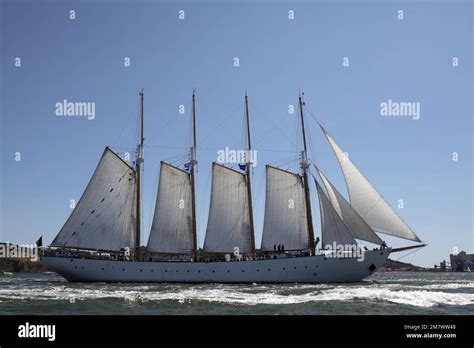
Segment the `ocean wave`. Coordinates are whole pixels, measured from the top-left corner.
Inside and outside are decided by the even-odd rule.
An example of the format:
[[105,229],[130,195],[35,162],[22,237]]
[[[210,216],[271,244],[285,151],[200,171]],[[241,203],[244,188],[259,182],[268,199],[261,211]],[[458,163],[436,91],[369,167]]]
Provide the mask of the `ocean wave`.
[[404,289],[410,289],[429,290],[433,289],[443,290],[474,289],[474,282],[459,282],[457,283],[451,283],[429,284],[399,284],[395,283],[379,284],[378,286],[382,288],[397,289],[403,290]]
[[418,307],[430,307],[442,305],[474,305],[474,293],[458,293],[421,289],[403,289],[389,287],[345,286],[341,285],[324,288],[316,288],[312,286],[295,286],[300,290],[292,293],[291,286],[267,286],[262,289],[258,286],[228,286],[224,285],[206,286],[155,286],[151,285],[135,286],[97,286],[89,285],[78,287],[73,287],[66,285],[51,285],[19,289],[0,289],[0,301],[32,300],[43,301],[85,301],[103,299],[120,299],[130,303],[136,303],[172,301],[182,304],[189,304],[197,302],[202,302],[218,304],[255,306],[260,305],[287,305],[319,302],[346,301],[361,301],[371,303],[389,303],[400,304]]
[[450,293],[439,291],[417,290],[396,290],[380,288],[375,289],[367,288],[356,288],[354,289],[336,289],[329,291],[323,296],[325,300],[356,300],[379,301],[422,307],[430,307],[438,305],[470,305],[474,304],[474,294],[466,293]]

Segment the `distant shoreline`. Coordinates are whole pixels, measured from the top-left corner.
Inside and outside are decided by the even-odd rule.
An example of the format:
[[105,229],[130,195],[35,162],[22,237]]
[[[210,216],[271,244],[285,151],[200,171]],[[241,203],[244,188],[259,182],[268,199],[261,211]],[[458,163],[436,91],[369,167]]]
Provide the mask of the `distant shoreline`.
[[28,259],[10,258],[2,258],[0,261],[0,273],[6,272],[17,273],[40,273],[49,272],[49,270],[45,267],[38,261],[32,261]]
[[379,272],[434,272],[436,271],[432,268],[426,268],[414,265],[410,263],[406,263],[389,259],[385,262],[385,263],[381,268],[376,271]]

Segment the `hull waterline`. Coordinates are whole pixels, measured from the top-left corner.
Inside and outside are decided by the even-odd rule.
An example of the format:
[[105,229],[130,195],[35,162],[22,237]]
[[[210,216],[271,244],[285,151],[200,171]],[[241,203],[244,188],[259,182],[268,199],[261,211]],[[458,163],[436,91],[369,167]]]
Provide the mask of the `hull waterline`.
[[351,257],[345,258],[327,257],[323,255],[246,261],[212,262],[184,262],[164,261],[160,262],[104,260],[46,256],[41,258],[42,264],[72,282],[136,282],[177,283],[317,283],[340,282],[357,282],[369,276],[384,264],[390,253],[390,249],[366,251],[363,260]]

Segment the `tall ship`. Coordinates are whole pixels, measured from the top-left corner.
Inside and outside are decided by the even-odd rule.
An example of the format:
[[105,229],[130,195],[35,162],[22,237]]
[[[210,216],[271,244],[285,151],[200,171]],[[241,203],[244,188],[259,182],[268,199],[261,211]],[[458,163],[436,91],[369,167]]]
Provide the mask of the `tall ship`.
[[[146,247],[141,244],[141,201],[144,139],[144,90],[140,94],[140,139],[132,167],[110,148],[106,147],[89,183],[76,206],[62,228],[49,246],[41,249],[41,261],[46,267],[73,282],[106,282],[279,283],[296,282],[300,283],[355,282],[367,277],[383,265],[391,253],[426,246],[381,196],[321,125],[322,132],[332,148],[342,170],[349,195],[348,201],[324,174],[308,160],[303,95],[299,96],[299,120],[302,137],[302,146],[298,173],[267,164],[264,222],[260,249],[256,248],[252,199],[252,152],[248,98],[245,94],[246,136],[245,160],[236,170],[218,162],[212,162],[212,181],[209,213],[203,248],[198,247],[196,215],[196,180],[197,148],[195,92],[192,96],[192,119],[193,141],[189,154],[189,160],[182,168],[167,162],[161,161],[158,191],[152,224]],[[313,224],[310,191],[314,184],[318,195],[321,223],[321,238],[315,236]],[[419,243],[401,248],[389,248],[378,234],[384,234]],[[372,247],[363,246],[362,242],[372,243]]]

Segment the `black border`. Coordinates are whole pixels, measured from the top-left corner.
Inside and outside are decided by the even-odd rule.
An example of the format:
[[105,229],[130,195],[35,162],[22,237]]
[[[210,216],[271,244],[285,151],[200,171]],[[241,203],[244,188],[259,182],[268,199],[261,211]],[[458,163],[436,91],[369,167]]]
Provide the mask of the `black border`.
[[[243,347],[250,345],[283,345],[290,347],[303,344],[312,345],[375,346],[399,345],[434,346],[441,345],[474,347],[474,316],[102,316],[0,316],[0,347],[51,345],[61,346],[126,345],[134,347],[150,344],[164,346],[195,345],[218,346],[239,345]],[[56,325],[56,340],[50,343],[46,338],[18,338],[18,326],[26,323]],[[415,332],[405,328],[405,325],[420,325],[419,333],[455,333],[457,338],[407,338],[406,334]],[[455,325],[456,329],[421,329],[421,325]]]

